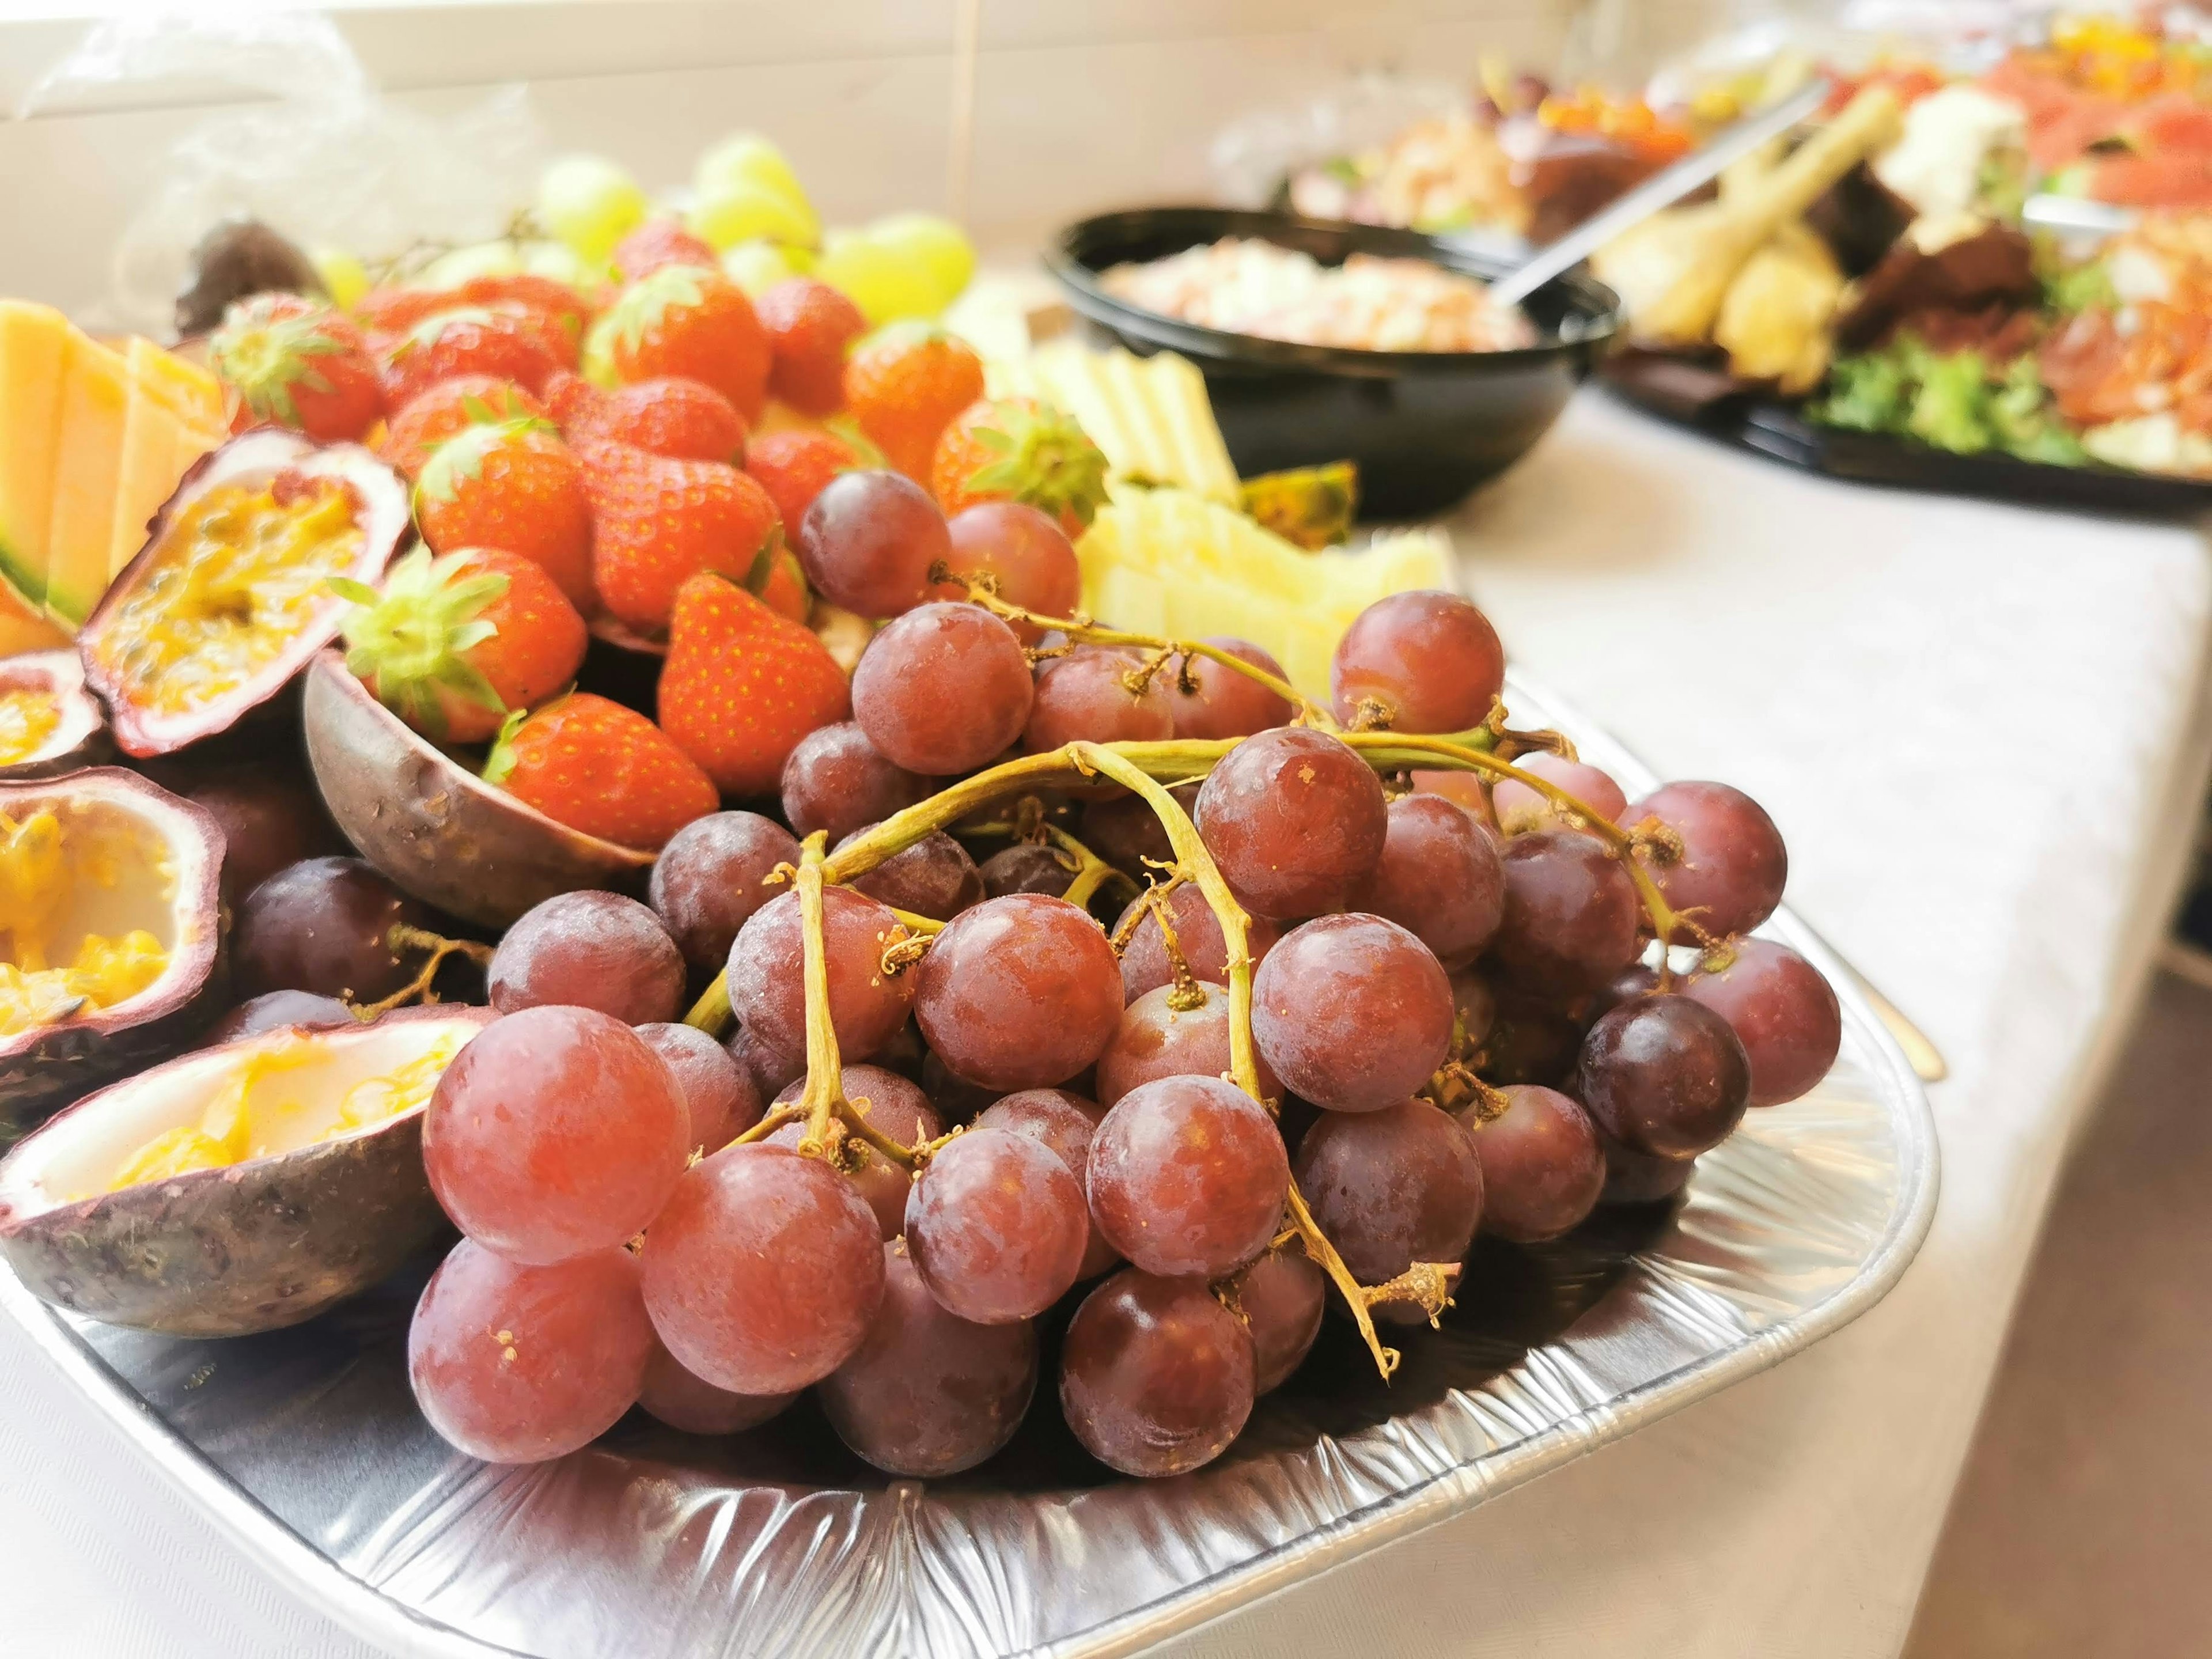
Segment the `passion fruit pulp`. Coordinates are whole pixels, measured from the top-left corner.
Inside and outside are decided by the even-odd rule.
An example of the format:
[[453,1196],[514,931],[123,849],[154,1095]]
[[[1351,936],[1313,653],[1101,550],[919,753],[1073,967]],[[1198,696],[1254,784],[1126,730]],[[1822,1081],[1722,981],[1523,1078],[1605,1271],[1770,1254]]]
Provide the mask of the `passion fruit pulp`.
[[52,776],[93,764],[104,757],[107,747],[106,722],[97,701],[86,690],[82,661],[73,650],[52,650],[0,659],[0,781],[20,781]]
[[100,1084],[180,1048],[222,1005],[225,916],[218,895],[223,837],[210,816],[128,771],[102,767],[39,783],[0,785],[0,1142]]
[[407,486],[386,464],[357,444],[319,445],[295,432],[263,427],[230,441],[194,465],[154,520],[147,545],[116,579],[78,635],[87,681],[106,705],[117,742],[131,757],[158,757],[223,731],[275,696],[337,632],[349,603],[328,586],[332,576],[374,584],[389,564],[411,522]]
[[471,923],[502,929],[546,897],[582,889],[607,889],[641,898],[655,856],[571,830],[477,776],[416,733],[369,694],[335,652],[325,651],[309,665],[302,692],[310,765],[331,816],[361,854],[405,891]]
[[89,1096],[25,1139],[0,1165],[0,1254],[32,1291],[52,1304],[109,1322],[191,1337],[240,1336],[297,1323],[382,1279],[440,1234],[446,1224],[424,1175],[420,1141],[423,1111],[446,1064],[492,1016],[487,1009],[415,1010],[344,1030],[285,1026],[185,1055]]

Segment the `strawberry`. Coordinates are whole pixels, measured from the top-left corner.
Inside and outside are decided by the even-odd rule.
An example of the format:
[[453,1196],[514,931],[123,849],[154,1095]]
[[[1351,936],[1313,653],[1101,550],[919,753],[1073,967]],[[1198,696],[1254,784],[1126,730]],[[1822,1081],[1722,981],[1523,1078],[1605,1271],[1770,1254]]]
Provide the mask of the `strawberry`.
[[941,330],[921,322],[890,324],[860,343],[846,362],[844,397],[862,432],[880,447],[894,467],[926,485],[938,439],[952,419],[985,393],[981,362],[968,346]]
[[765,404],[770,362],[769,343],[744,291],[714,267],[672,264],[631,283],[595,323],[586,344],[587,373],[605,384],[680,375],[702,381],[726,397],[750,424],[757,421]]
[[391,416],[386,434],[379,447],[380,455],[411,480],[418,478],[431,453],[442,443],[471,425],[547,414],[540,401],[512,382],[489,376],[462,375],[431,386]]
[[588,640],[583,619],[538,564],[503,550],[473,548],[434,558],[429,549],[419,546],[391,568],[380,591],[342,577],[330,580],[331,588],[361,605],[343,623],[347,667],[410,726],[437,742],[471,744],[494,737],[508,712],[542,702],[571,682],[581,664]]
[[605,611],[634,629],[656,636],[666,629],[677,591],[687,578],[705,569],[741,578],[751,569],[778,522],[773,501],[754,480],[725,463],[676,459],[628,446],[586,439],[580,446],[594,534],[593,576]]
[[594,407],[579,415],[571,423],[571,436],[608,440],[677,459],[742,463],[746,440],[746,424],[725,397],[700,381],[671,377],[639,381],[603,395]]
[[719,264],[713,247],[685,228],[680,221],[673,218],[653,219],[625,236],[615,247],[611,262],[619,281],[630,282],[670,264],[712,268]]
[[770,287],[760,298],[756,307],[772,348],[771,392],[786,404],[805,415],[821,418],[835,412],[844,404],[843,374],[847,348],[866,331],[866,319],[853,301],[834,287],[807,277],[793,277]]
[[978,401],[956,416],[939,440],[931,470],[931,486],[946,518],[982,501],[1013,499],[1056,518],[1071,540],[1081,534],[1106,498],[1107,459],[1075,420],[1053,407],[1024,397]]
[[728,795],[750,796],[773,793],[793,750],[811,731],[849,718],[850,696],[847,676],[815,635],[732,582],[704,572],[684,581],[677,595],[670,629],[669,652],[659,680],[658,707],[662,728]]
[[685,823],[718,809],[714,787],[702,768],[653,722],[631,709],[590,693],[574,693],[532,713],[510,714],[488,759],[483,776],[557,822],[602,839],[642,850],[656,850]]
[[787,532],[801,523],[809,505],[835,476],[861,465],[860,455],[842,437],[826,430],[792,428],[757,435],[749,441],[744,469],[767,489]]
[[437,447],[422,470],[415,494],[416,517],[422,537],[438,552],[469,547],[498,547],[539,563],[578,611],[589,615],[596,607],[592,582],[592,518],[580,462],[545,420],[524,417],[467,428]]
[[544,317],[481,307],[465,307],[437,312],[397,337],[383,337],[386,390],[392,405],[403,405],[434,382],[462,374],[488,374],[517,382],[535,394],[553,370],[564,365],[554,343],[560,330]]
[[[351,313],[362,327],[371,333],[401,334],[436,313],[462,307],[478,306],[517,313],[532,313],[558,324],[572,342],[579,342],[591,314],[588,302],[564,283],[526,272],[474,276],[456,289],[402,288],[374,289],[357,301]],[[576,354],[573,346],[561,356],[573,366]]]
[[240,394],[237,428],[273,420],[325,441],[356,440],[367,433],[385,411],[386,400],[374,359],[358,327],[325,304],[288,294],[269,293],[234,303],[210,343],[209,357],[216,374]]
[[606,395],[573,371],[557,368],[547,376],[539,395],[548,415],[565,433],[602,404]]

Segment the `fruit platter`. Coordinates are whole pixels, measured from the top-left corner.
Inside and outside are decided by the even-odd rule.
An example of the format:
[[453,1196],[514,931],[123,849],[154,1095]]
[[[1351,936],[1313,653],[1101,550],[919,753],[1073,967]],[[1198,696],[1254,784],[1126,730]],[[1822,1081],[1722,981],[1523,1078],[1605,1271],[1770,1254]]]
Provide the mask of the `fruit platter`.
[[975,264],[956,228],[918,216],[826,235],[775,146],[742,136],[707,154],[679,213],[596,157],[557,163],[515,235],[410,262],[292,247],[265,226],[217,227],[185,289],[175,345],[96,339],[43,307],[0,303],[0,1302],[125,1434],[240,1542],[349,1626],[409,1652],[557,1655],[848,1650],[1121,1652],[1438,1519],[1779,1359],[1863,1311],[1902,1273],[1933,1212],[1934,1138],[1912,1074],[1832,957],[1782,909],[1789,856],[1768,814],[1725,782],[1656,780],[1553,698],[1520,682],[1435,532],[1357,533],[1346,469],[1238,478],[1192,364],[1061,346],[981,350],[944,319]]
[[[2206,145],[2212,137],[2212,82],[2205,79],[2203,27],[2179,9],[2161,22],[2065,17],[1998,54],[1884,56],[1856,68],[1820,66],[1834,88],[1827,110],[1794,150],[1748,157],[1723,177],[1718,199],[1656,215],[1599,252],[1592,270],[1623,296],[1630,343],[1605,368],[1609,381],[1640,405],[1809,469],[1861,480],[2144,511],[2202,511],[2212,470],[2193,374],[2205,322]],[[1769,93],[1816,73],[1811,59],[1790,55],[1767,68]]]

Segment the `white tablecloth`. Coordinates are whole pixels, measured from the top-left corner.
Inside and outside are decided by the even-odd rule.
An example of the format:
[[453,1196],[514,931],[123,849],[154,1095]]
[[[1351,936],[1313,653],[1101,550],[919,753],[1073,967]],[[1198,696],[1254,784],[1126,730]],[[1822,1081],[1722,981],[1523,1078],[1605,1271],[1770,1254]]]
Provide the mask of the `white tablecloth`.
[[[1180,1656],[1367,1655],[1887,1656],[1900,1644],[2059,1161],[2155,942],[2212,756],[2206,665],[2212,570],[2191,531],[1831,485],[1656,426],[1587,393],[1531,461],[1465,509],[1457,523],[1468,581],[1520,661],[1672,775],[1726,777],[1765,802],[1792,848],[1790,902],[1928,1031],[1953,1068],[1933,1094],[1945,1158],[1942,1202],[1929,1242],[1899,1288],[1856,1325],[1780,1368],[1449,1523],[1182,1638]],[[206,1529],[6,1329],[0,1354],[0,1652],[131,1659],[349,1659],[373,1650],[298,1605]]]

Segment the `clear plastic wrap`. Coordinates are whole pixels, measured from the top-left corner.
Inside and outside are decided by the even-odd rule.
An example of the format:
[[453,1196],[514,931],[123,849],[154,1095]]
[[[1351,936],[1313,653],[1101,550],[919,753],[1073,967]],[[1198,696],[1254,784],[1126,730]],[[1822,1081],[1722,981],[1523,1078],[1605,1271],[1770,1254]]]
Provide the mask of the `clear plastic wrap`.
[[135,210],[115,249],[102,325],[166,337],[192,248],[209,228],[228,217],[258,217],[306,247],[328,244],[372,257],[395,255],[419,241],[464,244],[495,237],[528,198],[548,146],[522,87],[502,88],[455,115],[434,116],[382,95],[339,30],[325,15],[260,9],[128,15],[101,21],[27,93],[19,113],[65,112],[191,95],[238,99],[195,123],[169,147],[155,194]]

